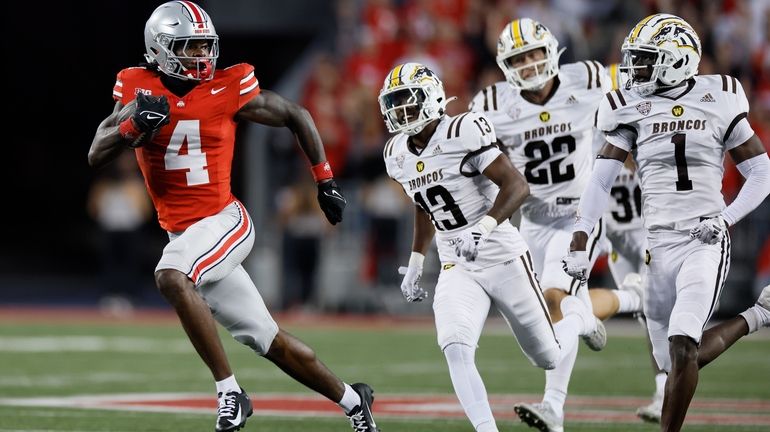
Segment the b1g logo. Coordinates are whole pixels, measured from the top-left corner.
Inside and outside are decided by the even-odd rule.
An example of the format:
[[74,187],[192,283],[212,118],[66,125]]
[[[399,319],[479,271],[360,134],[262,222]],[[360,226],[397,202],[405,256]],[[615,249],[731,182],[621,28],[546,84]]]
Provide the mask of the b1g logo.
[[148,96],[152,95],[152,91],[147,89],[137,88],[135,88],[135,94],[137,94],[141,93]]

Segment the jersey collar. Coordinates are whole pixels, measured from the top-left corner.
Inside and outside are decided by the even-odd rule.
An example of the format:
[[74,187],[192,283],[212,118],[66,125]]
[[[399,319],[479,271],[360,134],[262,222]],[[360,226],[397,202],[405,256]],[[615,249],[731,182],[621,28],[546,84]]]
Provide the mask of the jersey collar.
[[684,83],[672,88],[665,88],[656,90],[653,94],[657,96],[672,100],[677,100],[685,95],[691,91],[695,84],[695,78],[691,78],[686,81],[686,88],[681,92],[681,88],[684,84]]

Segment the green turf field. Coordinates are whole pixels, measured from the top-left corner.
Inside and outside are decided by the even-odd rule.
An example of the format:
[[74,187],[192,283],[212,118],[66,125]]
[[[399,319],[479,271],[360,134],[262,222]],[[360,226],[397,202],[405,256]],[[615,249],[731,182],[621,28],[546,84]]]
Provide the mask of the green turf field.
[[[213,431],[214,413],[160,413],[9,405],[30,398],[137,393],[213,393],[213,383],[180,328],[173,322],[152,325],[109,322],[91,323],[32,324],[0,320],[0,431]],[[453,395],[443,358],[435,343],[435,332],[429,323],[391,328],[287,325],[287,329],[315,348],[320,358],[347,382],[366,381],[374,387],[378,396],[399,395]],[[598,354],[581,347],[571,385],[570,395],[648,398],[654,388],[649,360],[640,332],[618,336],[610,326],[610,339],[606,350]],[[755,399],[763,406],[752,414],[769,420],[764,408],[770,401],[770,341],[765,333],[743,340],[702,372],[696,400]],[[529,365],[510,336],[495,324],[482,338],[476,360],[490,395],[504,399],[508,394],[541,394],[544,372]],[[273,366],[223,335],[237,378],[251,394],[282,392],[312,395]],[[244,431],[348,431],[349,427],[344,416],[256,416],[250,419]],[[391,415],[377,419],[384,432],[409,431],[473,431],[466,419],[436,416],[399,418]],[[569,417],[578,418],[585,407],[568,402],[566,431],[655,431],[657,427],[636,421],[630,416],[622,422],[584,420],[572,423]],[[743,422],[744,426],[699,424],[685,427],[685,431],[766,431],[770,426]],[[501,431],[532,431],[514,419],[512,407],[493,405]],[[732,413],[718,407],[691,411],[691,414]]]

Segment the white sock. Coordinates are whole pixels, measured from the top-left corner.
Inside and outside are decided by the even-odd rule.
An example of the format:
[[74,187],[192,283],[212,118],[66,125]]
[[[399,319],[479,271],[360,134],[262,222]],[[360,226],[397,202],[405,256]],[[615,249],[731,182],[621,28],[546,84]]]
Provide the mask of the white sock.
[[240,393],[241,389],[236,380],[234,374],[222,380],[216,382],[216,389],[218,393],[226,394],[226,393],[234,391]]
[[563,417],[563,412],[572,371],[578,350],[578,334],[582,332],[583,322],[579,316],[572,314],[566,316],[560,321],[554,324],[554,330],[561,347],[561,356],[554,370],[545,370],[546,382],[543,402],[548,403],[559,417]]
[[662,398],[664,394],[665,389],[665,385],[667,378],[667,374],[663,372],[659,372],[655,377],[656,389],[655,395],[660,397]]
[[346,414],[353,410],[353,409],[361,404],[361,399],[359,395],[351,386],[346,383],[344,383],[345,390],[341,400],[337,404],[343,409]]
[[459,401],[475,430],[479,432],[497,432],[498,430],[488,401],[486,389],[475,364],[475,349],[467,345],[454,343],[444,348],[444,354],[446,358],[452,383]]
[[642,312],[642,301],[640,297],[634,292],[629,290],[613,290],[618,299],[619,303],[619,308],[618,313],[635,312]]
[[754,305],[745,311],[739,314],[746,320],[749,328],[748,334],[754,333],[760,328],[770,323],[770,312],[758,305]]

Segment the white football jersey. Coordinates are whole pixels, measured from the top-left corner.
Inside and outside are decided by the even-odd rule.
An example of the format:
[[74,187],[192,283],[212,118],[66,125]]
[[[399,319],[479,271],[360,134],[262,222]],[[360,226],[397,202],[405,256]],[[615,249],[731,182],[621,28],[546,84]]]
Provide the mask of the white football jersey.
[[613,184],[610,192],[611,198],[609,206],[604,218],[608,231],[623,231],[643,228],[641,213],[642,209],[641,202],[641,191],[636,174],[624,166]]
[[604,94],[611,89],[611,79],[602,65],[594,61],[585,61],[560,66],[557,83],[547,101],[542,105],[530,103],[522,97],[519,91],[505,82],[499,82],[484,89],[475,96],[470,110],[484,112],[492,122],[498,138],[504,145],[514,165],[522,172],[529,183],[531,194],[522,206],[522,213],[531,220],[547,222],[549,219],[575,215],[577,204],[592,169],[595,116],[597,107]]
[[716,216],[725,206],[721,191],[724,153],[748,140],[754,133],[747,121],[748,103],[739,81],[733,77],[721,75],[706,75],[693,78],[684,86],[644,97],[623,88],[608,93],[600,103],[597,121],[608,142],[633,153],[637,163],[642,195],[642,211],[645,227],[650,231],[663,229],[686,230],[698,223],[700,218]]
[[383,154],[388,175],[400,184],[413,202],[429,215],[435,227],[439,256],[442,264],[457,264],[472,270],[477,270],[504,262],[524,254],[527,248],[516,228],[505,220],[491,234],[474,262],[468,262],[456,256],[454,247],[458,234],[463,230],[478,223],[491,209],[499,189],[494,183],[481,173],[502,153],[495,144],[496,138],[495,131],[486,117],[479,113],[465,113],[458,116],[443,116],[426,147],[419,151],[408,144],[408,135],[398,133],[386,143]]

